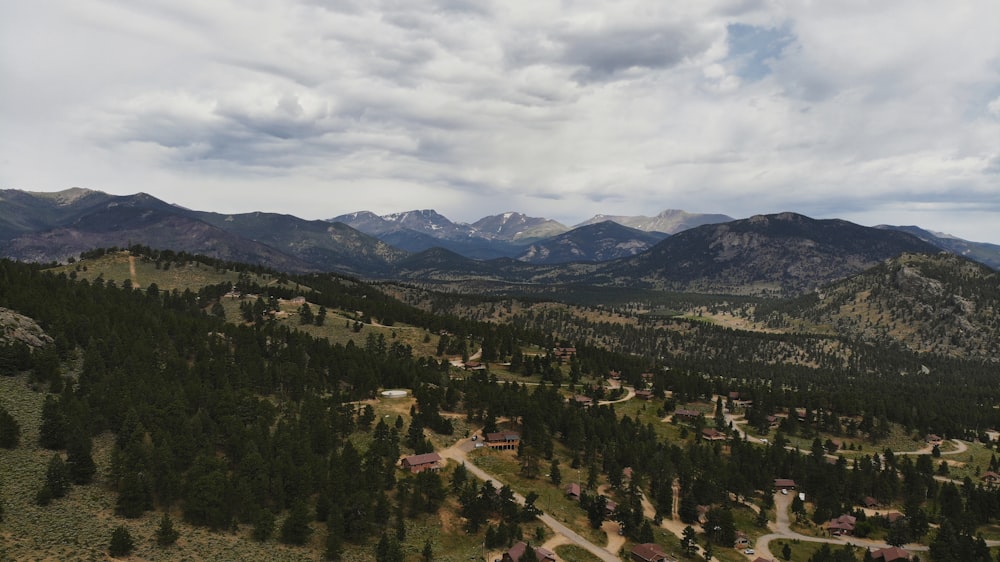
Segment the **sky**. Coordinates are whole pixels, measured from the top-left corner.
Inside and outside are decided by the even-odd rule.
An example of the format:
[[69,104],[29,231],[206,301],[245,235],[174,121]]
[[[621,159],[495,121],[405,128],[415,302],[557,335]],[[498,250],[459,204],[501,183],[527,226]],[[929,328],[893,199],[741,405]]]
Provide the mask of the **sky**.
[[431,208],[458,222],[511,211],[577,224],[597,214],[650,216],[669,208],[741,217],[787,211],[866,224],[911,224],[973,240],[1000,244],[1000,3],[995,0],[760,1],[754,0],[419,0],[35,0],[0,4],[0,188],[50,192],[79,186],[115,194],[147,193],[187,208],[228,213],[271,211],[317,220],[365,209],[379,214]]

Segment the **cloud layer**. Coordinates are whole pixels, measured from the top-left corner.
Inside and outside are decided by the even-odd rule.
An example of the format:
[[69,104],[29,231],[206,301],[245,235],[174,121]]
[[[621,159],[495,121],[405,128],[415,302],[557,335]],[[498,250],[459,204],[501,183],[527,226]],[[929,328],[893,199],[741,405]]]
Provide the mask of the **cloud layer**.
[[506,1],[184,0],[45,0],[0,6],[0,115],[0,186],[48,191],[78,185],[120,194],[144,191],[184,206],[225,211],[273,210],[315,219],[365,209],[381,213],[431,207],[454,219],[470,221],[509,209],[575,223],[595,214],[653,214],[668,207],[741,216],[786,210],[859,221],[915,224],[973,239],[1000,242],[1000,6],[992,0],[949,3],[893,0],[843,3],[740,1]]

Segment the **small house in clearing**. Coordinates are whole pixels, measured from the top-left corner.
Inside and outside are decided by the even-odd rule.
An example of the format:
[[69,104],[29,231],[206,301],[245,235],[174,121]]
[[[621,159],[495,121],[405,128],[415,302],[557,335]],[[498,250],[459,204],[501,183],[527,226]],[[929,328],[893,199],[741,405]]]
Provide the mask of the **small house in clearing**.
[[441,456],[437,453],[434,452],[417,455],[409,456],[402,459],[402,465],[403,469],[415,474],[428,470],[440,470]]
[[[510,549],[503,554],[502,562],[536,562],[536,561],[522,560],[528,545],[524,541],[519,541],[513,545]],[[553,552],[539,546],[540,547],[533,547],[537,562],[553,562],[557,559]]]
[[499,450],[516,450],[519,445],[519,434],[514,432],[502,431],[501,432],[487,433],[485,437],[486,445],[492,449]]
[[671,560],[661,546],[655,543],[642,543],[635,546],[630,552],[630,557],[633,562],[666,562]]
[[787,479],[779,478],[774,480],[774,488],[777,490],[795,490],[796,485],[793,479]]
[[577,483],[571,483],[566,489],[566,493],[567,497],[573,500],[578,501],[581,495],[581,486]]
[[835,519],[830,520],[825,526],[832,536],[852,536],[856,525],[856,517],[844,514]]
[[872,559],[875,560],[885,562],[893,562],[903,560],[909,560],[910,558],[908,553],[903,549],[896,547],[892,547],[890,548],[878,549],[872,552]]
[[701,412],[695,410],[685,409],[676,409],[673,415],[673,419],[679,421],[692,422],[698,419],[702,414]]
[[704,428],[702,431],[702,439],[709,441],[717,441],[726,439],[726,435],[723,433],[713,428]]

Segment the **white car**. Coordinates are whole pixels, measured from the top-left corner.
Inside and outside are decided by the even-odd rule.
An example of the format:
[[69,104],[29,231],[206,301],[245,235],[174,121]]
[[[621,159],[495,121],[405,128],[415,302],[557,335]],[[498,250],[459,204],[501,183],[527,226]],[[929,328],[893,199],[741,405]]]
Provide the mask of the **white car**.
[[748,548],[744,550],[744,554],[749,555],[753,555],[755,554],[755,550],[751,548]]

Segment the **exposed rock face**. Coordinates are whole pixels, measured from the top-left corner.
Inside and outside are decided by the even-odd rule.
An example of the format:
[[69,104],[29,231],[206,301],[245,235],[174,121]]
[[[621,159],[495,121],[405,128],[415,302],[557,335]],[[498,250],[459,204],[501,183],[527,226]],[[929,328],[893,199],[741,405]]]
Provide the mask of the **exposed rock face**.
[[34,348],[41,347],[52,343],[52,338],[46,334],[38,324],[30,318],[8,309],[0,307],[0,343],[5,345],[15,342],[20,342]]

